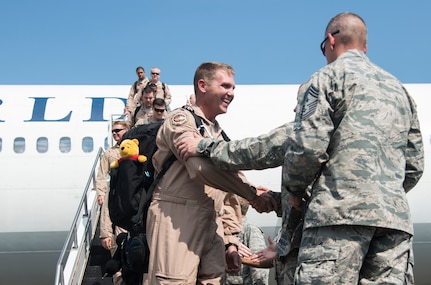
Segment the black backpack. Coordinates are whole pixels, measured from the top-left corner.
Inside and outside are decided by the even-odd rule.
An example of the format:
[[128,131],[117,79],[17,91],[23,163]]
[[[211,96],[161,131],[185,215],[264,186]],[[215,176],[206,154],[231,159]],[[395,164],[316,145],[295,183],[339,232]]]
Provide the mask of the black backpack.
[[[157,133],[164,120],[152,123],[138,126],[133,128],[124,134],[122,139],[138,139],[139,143],[139,154],[147,156],[147,161],[143,163],[138,162],[135,160],[123,160],[117,168],[111,169],[111,175],[108,205],[111,220],[114,225],[119,226],[127,230],[130,233],[117,238],[118,249],[114,257],[117,261],[111,260],[111,264],[118,264],[122,269],[122,274],[123,280],[129,285],[139,284],[142,277],[142,273],[148,272],[149,249],[147,243],[145,230],[146,226],[147,211],[151,200],[153,191],[159,180],[166,172],[177,158],[173,155],[165,162],[161,170],[155,178],[154,175],[154,168],[152,164],[152,156],[157,151],[156,139]],[[185,106],[183,108],[189,110],[193,115],[197,127],[202,136],[204,133],[205,129],[201,118],[195,114],[192,108]],[[222,130],[222,135],[225,141],[230,141],[227,136]],[[114,266],[113,272],[119,270]]]
[[155,179],[154,174],[154,168],[152,164],[152,157],[157,149],[156,142],[157,133],[164,120],[161,120],[156,122],[135,127],[124,134],[122,139],[138,139],[139,143],[139,154],[145,155],[148,159],[143,163],[133,160],[123,160],[117,168],[111,169],[110,189],[108,203],[109,213],[113,225],[120,226],[128,231],[127,235],[123,234],[117,237],[118,248],[113,258],[106,265],[107,273],[113,274],[121,268],[123,281],[128,285],[141,285],[142,274],[148,272],[149,250],[146,238],[145,229],[146,214],[150,203],[153,191],[158,179],[163,176],[169,167],[177,158],[173,155],[164,165],[162,170]]
[[139,143],[139,154],[147,156],[147,161],[143,163],[133,160],[124,160],[120,163],[119,167],[111,169],[110,190],[108,204],[109,212],[112,223],[131,232],[140,230],[134,229],[134,225],[140,221],[138,211],[142,196],[150,187],[154,179],[154,168],[152,164],[152,156],[157,149],[156,142],[156,135],[163,121],[158,121],[149,124],[141,125],[131,129],[123,135],[123,139],[138,139]]

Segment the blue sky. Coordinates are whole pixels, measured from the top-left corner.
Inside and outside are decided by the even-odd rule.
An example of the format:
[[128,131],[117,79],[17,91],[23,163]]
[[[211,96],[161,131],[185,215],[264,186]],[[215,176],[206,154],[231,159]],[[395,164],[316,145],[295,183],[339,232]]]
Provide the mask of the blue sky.
[[78,84],[105,85],[130,84],[136,79],[135,68],[139,65],[144,66],[148,76],[150,67],[157,66],[161,68],[161,80],[171,84],[192,84],[192,77],[197,66],[204,61],[219,61],[232,64],[236,72],[236,84],[297,84],[303,82],[326,62],[319,49],[327,22],[336,14],[346,11],[355,12],[365,19],[369,30],[368,55],[371,60],[396,76],[404,83],[431,83],[431,33],[430,0],[409,1],[389,0],[300,0],[296,1],[284,0],[220,0],[216,1],[200,0],[181,1],[175,0],[145,1],[78,0],[74,1],[47,0],[43,1],[24,1],[5,0],[0,3],[0,84]]

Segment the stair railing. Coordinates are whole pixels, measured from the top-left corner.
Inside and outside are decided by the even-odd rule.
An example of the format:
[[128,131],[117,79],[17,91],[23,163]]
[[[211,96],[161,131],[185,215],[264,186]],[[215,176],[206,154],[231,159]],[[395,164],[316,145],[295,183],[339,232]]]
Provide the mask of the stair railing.
[[97,223],[100,213],[100,208],[97,202],[97,195],[95,190],[96,180],[96,169],[103,153],[103,149],[99,148],[96,158],[94,162],[85,188],[70,230],[58,260],[56,270],[55,285],[76,285],[81,284],[89,256],[91,244],[97,227]]

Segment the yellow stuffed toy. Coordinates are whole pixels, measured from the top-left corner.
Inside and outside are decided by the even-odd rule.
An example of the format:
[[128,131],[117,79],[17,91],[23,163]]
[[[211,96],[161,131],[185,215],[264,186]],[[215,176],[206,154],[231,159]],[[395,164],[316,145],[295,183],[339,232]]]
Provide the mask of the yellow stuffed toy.
[[120,156],[121,158],[115,161],[114,161],[110,164],[110,168],[117,168],[122,161],[125,160],[136,160],[139,162],[144,163],[147,159],[147,157],[143,155],[139,155],[139,141],[136,139],[126,139],[121,142],[119,149],[120,149]]

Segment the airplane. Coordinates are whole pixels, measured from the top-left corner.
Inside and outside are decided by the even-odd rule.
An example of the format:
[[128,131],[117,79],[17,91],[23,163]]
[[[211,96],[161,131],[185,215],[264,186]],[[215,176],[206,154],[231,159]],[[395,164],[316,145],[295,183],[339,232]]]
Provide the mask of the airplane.
[[[82,195],[92,167],[100,147],[106,150],[112,143],[110,128],[112,121],[121,119],[130,86],[124,85],[0,85],[0,171],[1,175],[0,192],[1,203],[0,212],[0,284],[49,284],[54,282],[55,267]],[[216,118],[232,140],[263,134],[286,122],[294,119],[294,110],[299,84],[283,85],[236,85],[235,97],[227,113]],[[407,194],[411,209],[414,226],[415,284],[427,284],[431,278],[431,273],[428,269],[431,253],[431,213],[428,203],[431,199],[431,170],[426,167],[423,177],[415,188]],[[431,113],[427,112],[428,95],[431,91],[431,84],[404,84],[417,104],[425,148],[426,166],[431,165]],[[244,172],[253,184],[265,186],[279,192],[281,179],[281,167],[272,169]],[[274,236],[280,221],[274,213],[260,214],[251,209],[247,215],[249,221],[261,226],[266,235]],[[182,106],[194,91],[192,85],[171,85],[172,95],[171,109]]]

